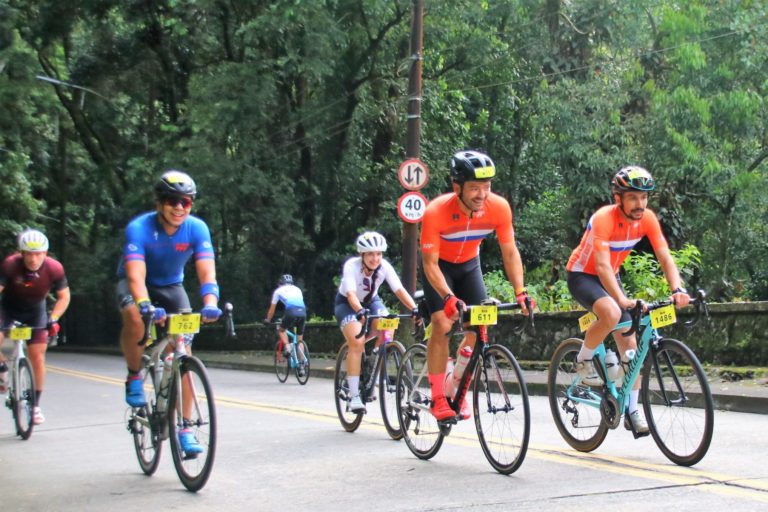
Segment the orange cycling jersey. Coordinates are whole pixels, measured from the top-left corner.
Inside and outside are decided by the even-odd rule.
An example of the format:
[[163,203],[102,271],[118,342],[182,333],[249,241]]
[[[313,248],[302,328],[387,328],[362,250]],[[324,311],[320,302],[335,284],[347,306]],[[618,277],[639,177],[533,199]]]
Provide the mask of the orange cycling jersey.
[[597,275],[594,255],[595,251],[610,251],[610,257],[611,267],[614,274],[618,273],[620,267],[633,248],[644,236],[648,236],[655,252],[667,246],[667,242],[662,233],[658,219],[653,211],[646,209],[642,218],[636,221],[627,218],[621,211],[618,205],[604,206],[592,215],[579,245],[572,253],[566,266],[567,271],[582,272]]
[[505,198],[490,192],[482,210],[474,212],[470,218],[459,207],[459,197],[454,193],[448,193],[437,197],[428,204],[423,219],[420,245],[422,253],[439,253],[439,259],[453,263],[463,263],[479,255],[479,245],[488,234],[495,231],[500,244],[514,242],[511,207]]

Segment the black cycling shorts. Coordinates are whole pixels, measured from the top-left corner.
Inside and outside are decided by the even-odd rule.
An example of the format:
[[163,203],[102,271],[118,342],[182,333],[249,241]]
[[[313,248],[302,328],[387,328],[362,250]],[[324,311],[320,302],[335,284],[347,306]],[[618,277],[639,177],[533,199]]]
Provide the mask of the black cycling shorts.
[[[443,260],[438,261],[439,267],[449,287],[457,297],[467,305],[477,305],[487,298],[487,292],[484,284],[479,257],[476,257],[466,262],[454,264]],[[430,315],[444,308],[444,298],[437,293],[426,278],[426,276],[422,276],[424,287],[424,295],[428,310]]]
[[293,331],[298,335],[303,336],[306,319],[306,310],[303,308],[290,308],[285,311],[281,322],[280,327],[286,330]]
[[[160,287],[147,285],[150,300],[154,306],[164,308],[168,314],[172,314],[184,310],[191,310],[190,302],[187,294],[183,287],[182,283],[178,283]],[[134,304],[134,299],[130,292],[127,279],[121,279],[117,285],[116,292],[119,310]]]
[[[589,311],[593,313],[593,306],[596,301],[603,297],[610,297],[609,293],[605,290],[598,276],[591,274],[580,272],[567,272],[567,282],[568,288],[573,298]],[[631,316],[627,310],[622,309],[620,322],[631,322]],[[624,290],[621,281],[617,273],[616,280],[620,288]]]

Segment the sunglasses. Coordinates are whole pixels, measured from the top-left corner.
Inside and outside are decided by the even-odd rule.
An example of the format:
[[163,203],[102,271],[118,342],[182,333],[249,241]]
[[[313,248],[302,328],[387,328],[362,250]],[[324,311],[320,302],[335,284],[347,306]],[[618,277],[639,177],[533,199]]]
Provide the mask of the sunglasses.
[[164,205],[176,208],[175,207],[180,204],[182,208],[187,209],[191,207],[193,203],[192,199],[184,197],[166,197],[162,199]]

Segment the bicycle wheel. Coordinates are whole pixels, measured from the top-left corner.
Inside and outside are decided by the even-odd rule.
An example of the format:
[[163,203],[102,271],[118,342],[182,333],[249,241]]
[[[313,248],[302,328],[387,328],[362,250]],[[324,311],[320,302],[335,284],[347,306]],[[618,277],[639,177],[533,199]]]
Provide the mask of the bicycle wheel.
[[398,418],[396,392],[397,374],[405,349],[401,343],[397,341],[393,341],[386,344],[386,352],[381,360],[379,375],[379,393],[380,407],[385,428],[389,436],[395,440],[400,440],[403,436],[400,428]]
[[520,368],[511,351],[501,345],[491,345],[485,352],[482,365],[478,365],[475,372],[473,391],[475,425],[483,452],[493,468],[503,474],[510,474],[519,468],[526,456],[530,433],[530,411],[527,388]]
[[602,420],[599,406],[602,396],[587,386],[573,384],[576,377],[575,364],[583,340],[571,338],[562,342],[554,352],[548,370],[548,395],[552,416],[561,435],[570,446],[577,450],[585,452],[593,451],[601,445],[607,435],[608,427]]
[[284,383],[287,379],[289,371],[290,358],[285,356],[283,353],[283,345],[279,338],[275,345],[275,348],[273,352],[274,356],[274,364],[275,372],[279,382]]
[[17,433],[23,440],[27,440],[31,435],[33,428],[33,411],[35,403],[35,385],[34,376],[29,361],[25,358],[18,360],[18,380],[15,384],[17,391],[18,400],[12,392],[12,411]]
[[348,406],[350,395],[350,390],[346,379],[347,373],[347,361],[348,347],[345,343],[339,351],[336,361],[334,376],[334,398],[338,417],[344,429],[348,432],[354,432],[359,426],[362,420],[363,413],[355,413],[348,410]]
[[295,368],[295,374],[298,381],[301,385],[305,385],[309,379],[310,371],[310,355],[308,347],[305,341],[298,341],[296,345],[294,346],[297,351],[296,355],[298,363]]
[[145,355],[143,359],[142,373],[145,391],[148,386],[151,390],[146,394],[148,398],[147,405],[140,408],[132,408],[128,424],[128,430],[132,433],[137,458],[142,471],[147,475],[151,475],[156,471],[159,464],[162,447],[159,424],[152,425],[156,405],[155,400],[155,379],[154,368],[146,366],[150,358]]
[[711,392],[703,369],[694,353],[683,343],[677,340],[664,338],[660,341],[657,348],[651,350],[645,364],[643,371],[641,393],[643,407],[651,433],[656,443],[667,458],[678,465],[691,466],[699,462],[707,452],[713,435],[714,419],[714,407]]
[[431,390],[428,377],[426,345],[421,344],[414,344],[405,352],[397,376],[396,397],[398,419],[400,424],[400,428],[407,445],[414,455],[425,460],[432,458],[439,451],[444,439],[444,435],[434,416],[430,413],[431,399]]
[[[174,466],[181,481],[188,490],[196,492],[205,485],[210,475],[215,459],[217,426],[215,404],[211,385],[206,369],[200,360],[192,356],[185,356],[179,363],[179,375],[175,377],[168,405],[169,432]],[[179,439],[179,431],[183,429],[190,429],[202,449],[202,453],[187,453],[182,450]]]

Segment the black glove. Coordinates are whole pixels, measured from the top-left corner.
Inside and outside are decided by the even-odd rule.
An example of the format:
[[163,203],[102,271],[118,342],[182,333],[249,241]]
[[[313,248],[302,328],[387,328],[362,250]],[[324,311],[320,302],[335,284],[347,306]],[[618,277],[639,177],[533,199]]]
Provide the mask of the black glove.
[[362,322],[362,319],[369,314],[369,310],[366,308],[361,308],[360,310],[355,313],[355,316],[358,321]]
[[271,324],[271,320],[266,318],[262,320],[262,322],[265,326],[269,326]]

